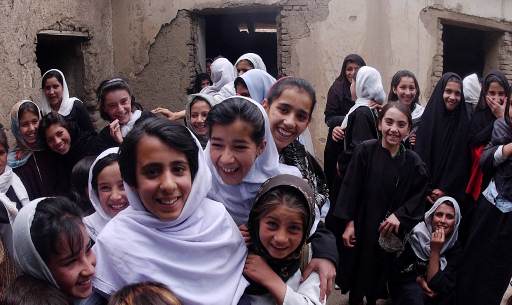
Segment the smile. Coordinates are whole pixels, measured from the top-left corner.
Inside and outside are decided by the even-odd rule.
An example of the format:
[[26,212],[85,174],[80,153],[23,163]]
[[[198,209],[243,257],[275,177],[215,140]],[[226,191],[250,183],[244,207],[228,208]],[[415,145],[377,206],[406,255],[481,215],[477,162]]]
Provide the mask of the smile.
[[294,135],[294,133],[287,130],[283,128],[278,128],[277,131],[281,137],[288,138]]
[[238,170],[238,167],[234,168],[230,168],[220,167],[223,172],[229,174],[230,174]]
[[157,202],[162,205],[173,206],[177,202],[180,197],[177,197],[173,199],[156,199]]

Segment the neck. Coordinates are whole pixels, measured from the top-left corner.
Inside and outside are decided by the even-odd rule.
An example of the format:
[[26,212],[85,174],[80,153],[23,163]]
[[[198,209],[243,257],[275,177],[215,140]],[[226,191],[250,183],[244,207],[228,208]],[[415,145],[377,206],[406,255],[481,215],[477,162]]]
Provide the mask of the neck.
[[382,140],[382,147],[386,149],[390,152],[391,156],[394,157],[396,156],[399,150],[400,146],[400,144],[395,145],[391,145],[388,143],[383,139]]

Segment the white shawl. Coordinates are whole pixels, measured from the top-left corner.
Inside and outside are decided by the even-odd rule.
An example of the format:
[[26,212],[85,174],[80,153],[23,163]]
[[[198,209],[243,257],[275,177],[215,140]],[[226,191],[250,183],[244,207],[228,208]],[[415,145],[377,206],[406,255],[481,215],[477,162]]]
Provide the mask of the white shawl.
[[98,237],[93,249],[97,255],[96,276],[93,282],[95,288],[109,295],[114,293],[125,285],[145,281],[156,281],[167,285],[185,305],[237,304],[248,284],[242,275],[247,249],[238,229],[221,203],[205,198],[211,186],[211,175],[199,142],[191,133],[198,147],[198,169],[185,205],[179,217],[172,221],[161,221],[145,209],[136,191],[125,184],[125,188],[130,204],[128,208],[122,211],[108,223]]
[[251,99],[261,104],[262,104],[270,89],[276,81],[276,79],[266,72],[262,70],[257,69],[253,69],[248,71],[238,78],[242,78],[246,85],[250,95]]
[[430,244],[432,237],[432,218],[437,208],[447,200],[453,204],[455,211],[455,223],[452,234],[448,238],[443,245],[441,250],[440,267],[443,271],[447,264],[447,261],[443,254],[453,246],[457,240],[458,236],[458,230],[461,219],[461,214],[459,206],[456,200],[451,197],[445,196],[438,199],[430,209],[425,214],[424,221],[418,224],[413,228],[410,241],[411,246],[417,257],[424,261],[428,261],[430,259],[431,251]]
[[262,105],[248,98],[242,97],[235,97],[244,99],[256,105],[264,117],[265,125],[265,137],[266,145],[264,151],[257,158],[249,171],[240,184],[236,185],[229,185],[223,182],[214,165],[211,159],[210,150],[210,141],[206,146],[205,151],[207,163],[213,176],[212,187],[207,197],[223,203],[237,225],[239,225],[247,223],[248,217],[258,191],[262,183],[270,178],[280,174],[289,174],[302,177],[301,173],[296,167],[286,165],[279,163],[279,156],[270,128],[268,117]]
[[113,154],[117,154],[119,149],[118,147],[113,147],[115,148],[110,148],[102,152],[95,160],[92,164],[89,170],[88,185],[88,190],[89,198],[96,212],[84,218],[83,221],[89,234],[94,241],[105,226],[112,218],[103,210],[100,200],[92,185],[93,171],[94,167],[100,160],[109,155]]
[[251,62],[253,65],[255,70],[256,69],[262,70],[266,72],[267,71],[266,66],[262,59],[258,54],[252,53],[246,53],[239,57],[235,63],[235,67],[241,60],[247,60]]
[[481,86],[480,82],[476,73],[473,73],[463,79],[463,92],[466,103],[473,104],[471,105],[475,105],[478,103],[480,96],[481,90]]
[[211,65],[211,79],[213,83],[212,85],[204,88],[199,93],[207,94],[213,96],[218,93],[223,87],[225,85],[233,82],[236,77],[236,70],[229,60],[221,57],[215,60]]
[[[51,69],[46,71],[42,78],[50,71],[54,71],[58,72],[61,76],[63,81],[63,88],[62,101],[58,113],[63,116],[69,115],[73,107],[74,101],[77,100],[81,102],[78,98],[69,96],[69,92],[67,84],[64,75],[60,70],[56,69]],[[43,88],[42,91],[42,96],[41,109],[44,116],[52,111],[49,101],[47,99]]]
[[384,103],[386,96],[383,87],[380,73],[374,68],[369,66],[363,66],[358,70],[355,82],[357,99],[354,105],[350,109],[342,122],[341,126],[344,130],[347,127],[349,115],[358,108],[362,106],[369,107],[370,101],[374,101],[380,104]]

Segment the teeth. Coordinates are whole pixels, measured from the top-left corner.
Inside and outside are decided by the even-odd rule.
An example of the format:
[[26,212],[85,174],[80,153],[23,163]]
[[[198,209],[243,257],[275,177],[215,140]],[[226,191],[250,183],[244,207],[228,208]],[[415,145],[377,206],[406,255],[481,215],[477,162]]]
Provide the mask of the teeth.
[[161,204],[167,205],[171,205],[175,203],[178,199],[179,198],[174,198],[176,199],[166,200],[161,199],[159,200]]
[[116,205],[111,205],[111,208],[116,209],[121,209],[125,207],[127,205],[125,204],[120,204]]
[[231,173],[236,171],[238,169],[236,168],[231,169],[222,167],[221,169],[225,172],[227,173]]
[[290,132],[285,130],[285,129],[282,128],[278,128],[278,132],[279,132],[281,136],[286,137],[290,137],[293,133]]

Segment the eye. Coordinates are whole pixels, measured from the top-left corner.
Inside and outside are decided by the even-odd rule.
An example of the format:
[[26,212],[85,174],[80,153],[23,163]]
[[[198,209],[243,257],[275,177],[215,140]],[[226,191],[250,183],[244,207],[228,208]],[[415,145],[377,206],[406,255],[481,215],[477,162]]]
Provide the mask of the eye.
[[269,219],[266,223],[268,229],[273,230],[277,229],[278,228],[278,224],[274,221],[270,220]]
[[403,128],[407,127],[407,123],[403,122],[400,122],[399,125],[400,128]]
[[184,164],[181,164],[177,165],[173,165],[171,169],[172,173],[178,176],[183,176],[186,172],[188,169],[188,167]]
[[111,192],[112,190],[111,186],[107,185],[102,185],[104,186],[100,186],[99,190],[102,192]]
[[151,179],[155,178],[159,176],[162,170],[162,167],[159,165],[151,165],[144,167],[141,172],[143,176],[144,176],[149,179]]
[[302,231],[302,227],[298,225],[291,225],[290,227],[289,225],[288,231],[295,234],[303,232]]
[[281,105],[281,106],[278,107],[278,110],[283,114],[287,114],[289,111],[289,107]]
[[247,145],[237,144],[239,145],[234,145],[234,150],[242,151],[247,149],[248,147]]

